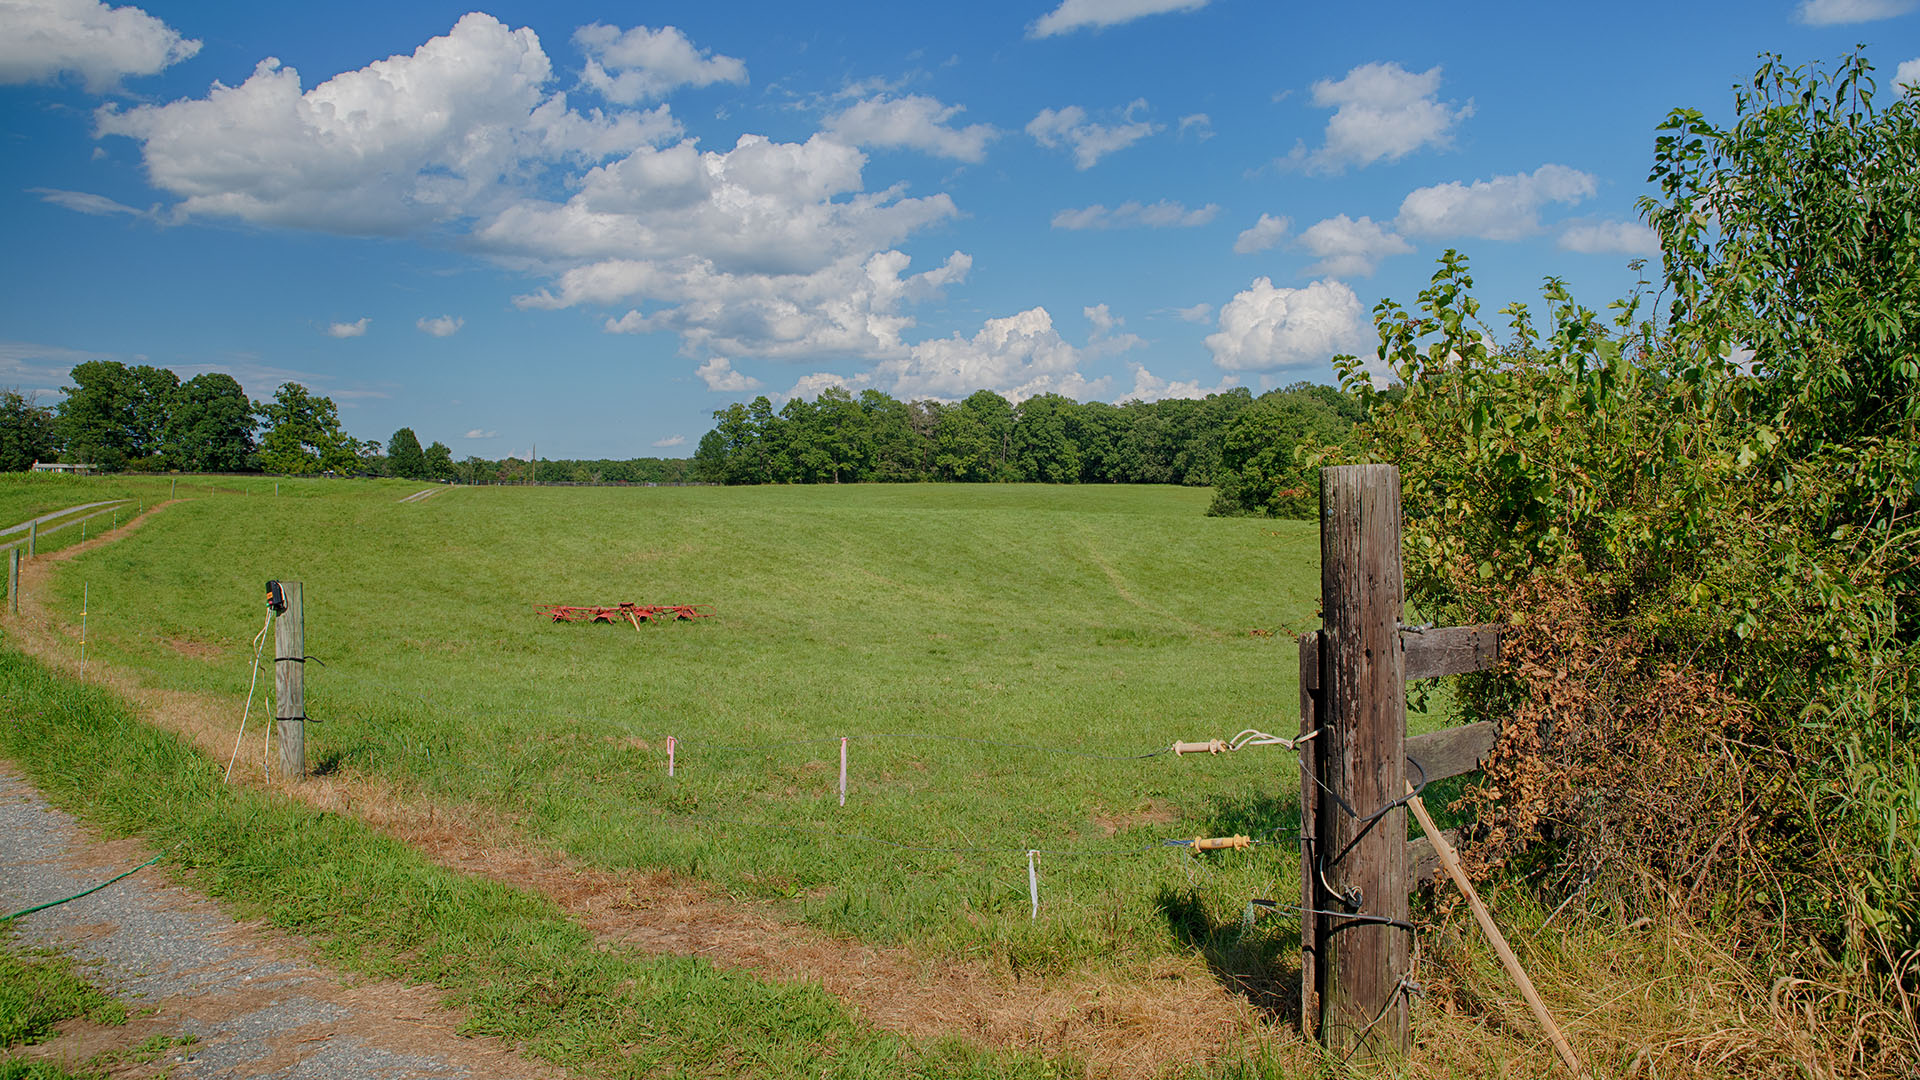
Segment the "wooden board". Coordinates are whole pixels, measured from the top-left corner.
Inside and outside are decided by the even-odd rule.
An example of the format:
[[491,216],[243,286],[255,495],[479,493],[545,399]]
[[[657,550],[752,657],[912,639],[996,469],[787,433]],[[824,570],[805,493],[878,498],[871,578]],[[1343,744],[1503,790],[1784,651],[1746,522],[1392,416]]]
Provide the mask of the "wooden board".
[[[1316,739],[1298,743],[1299,779],[1301,895],[1301,1025],[1303,1035],[1312,1040],[1316,1035],[1319,1012],[1318,950],[1322,919],[1310,913],[1319,906],[1313,866],[1317,825],[1316,816],[1320,793],[1315,780],[1317,765],[1314,747]],[[1316,701],[1319,669],[1319,634],[1316,630],[1299,636],[1300,733],[1304,735],[1316,729],[1320,723]]]
[[1405,745],[1405,755],[1420,762],[1420,768],[1408,766],[1408,779],[1417,783],[1424,768],[1424,778],[1428,783],[1474,771],[1492,750],[1497,739],[1497,726],[1488,720],[1407,738]]
[[1418,631],[1402,629],[1401,639],[1405,654],[1404,672],[1407,680],[1421,679],[1486,670],[1499,663],[1499,642],[1501,627],[1497,625],[1433,628]]
[[[1411,876],[1411,884],[1416,888],[1431,882],[1435,873],[1441,866],[1441,860],[1430,839],[1424,835],[1408,842],[1406,860]],[[1449,829],[1442,832],[1452,846],[1457,847],[1459,842],[1459,830]]]

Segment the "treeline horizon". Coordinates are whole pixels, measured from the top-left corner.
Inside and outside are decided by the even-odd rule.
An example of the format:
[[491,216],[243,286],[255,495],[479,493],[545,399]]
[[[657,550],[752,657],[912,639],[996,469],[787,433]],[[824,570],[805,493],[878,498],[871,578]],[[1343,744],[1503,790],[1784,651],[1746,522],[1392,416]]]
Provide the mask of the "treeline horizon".
[[728,484],[887,482],[946,482],[1125,483],[1211,486],[1219,490],[1210,513],[1299,514],[1308,486],[1292,452],[1297,445],[1338,443],[1365,414],[1356,396],[1330,386],[1301,382],[1256,397],[1244,387],[1192,399],[1132,400],[1118,405],[1043,394],[1014,403],[987,389],[954,403],[925,399],[903,402],[881,391],[828,387],[816,399],[790,398],[777,412],[766,395],[714,411],[715,427],[701,438],[693,460],[696,480]]

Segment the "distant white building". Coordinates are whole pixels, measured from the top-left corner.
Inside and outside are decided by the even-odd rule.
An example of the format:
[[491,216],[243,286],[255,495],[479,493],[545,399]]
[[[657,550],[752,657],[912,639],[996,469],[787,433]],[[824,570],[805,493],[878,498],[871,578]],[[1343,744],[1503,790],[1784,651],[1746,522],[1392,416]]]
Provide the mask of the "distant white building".
[[35,472],[56,473],[76,473],[83,474],[90,473],[94,467],[90,464],[80,463],[36,462],[31,465],[31,471]]

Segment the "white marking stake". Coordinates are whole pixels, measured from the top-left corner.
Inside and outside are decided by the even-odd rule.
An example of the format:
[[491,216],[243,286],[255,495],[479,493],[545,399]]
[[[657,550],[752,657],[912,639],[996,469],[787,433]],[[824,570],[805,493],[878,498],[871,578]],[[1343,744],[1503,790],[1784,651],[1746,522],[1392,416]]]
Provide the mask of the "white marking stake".
[[839,805],[844,807],[846,801],[847,783],[848,737],[843,736],[840,743]]
[[1029,868],[1030,897],[1032,905],[1030,919],[1037,920],[1039,905],[1039,891],[1036,862],[1037,850],[1028,850]]
[[675,776],[675,764],[676,738],[670,735],[667,740],[667,745],[669,761],[669,778]]

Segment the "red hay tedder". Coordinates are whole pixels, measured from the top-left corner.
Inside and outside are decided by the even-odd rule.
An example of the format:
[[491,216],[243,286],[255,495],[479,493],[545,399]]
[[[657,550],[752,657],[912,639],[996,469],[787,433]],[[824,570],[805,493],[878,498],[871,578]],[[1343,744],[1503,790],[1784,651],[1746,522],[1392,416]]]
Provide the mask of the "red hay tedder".
[[626,622],[638,629],[644,621],[686,620],[709,617],[712,613],[698,610],[698,605],[640,605],[632,603],[622,603],[615,606],[591,606],[537,605],[539,613],[549,616],[554,622]]

